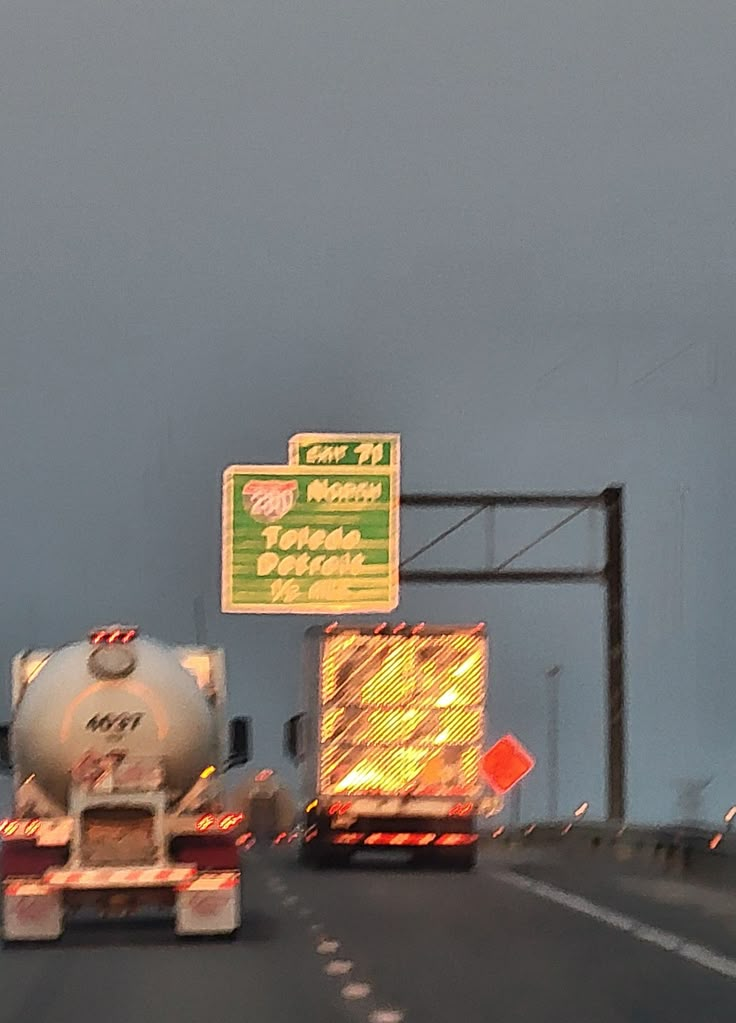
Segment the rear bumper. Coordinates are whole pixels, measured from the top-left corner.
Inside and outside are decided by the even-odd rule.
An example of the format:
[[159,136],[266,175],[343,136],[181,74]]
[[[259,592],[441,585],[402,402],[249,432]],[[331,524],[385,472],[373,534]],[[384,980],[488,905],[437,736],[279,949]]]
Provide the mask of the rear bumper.
[[467,833],[409,832],[371,832],[367,833],[347,832],[330,836],[330,844],[345,847],[374,849],[378,848],[417,847],[452,847],[472,845],[478,840],[477,834]]
[[[240,871],[224,871],[202,873],[176,868],[169,870],[170,877],[124,877],[133,873],[142,874],[142,869],[106,871],[117,876],[101,876],[106,873],[102,870],[53,872],[57,875],[41,881],[19,878],[9,879],[3,886],[3,918],[2,935],[5,941],[46,941],[58,939],[63,932],[65,909],[75,905],[93,905],[101,900],[102,909],[116,900],[130,900],[130,905],[136,907],[160,893],[166,896],[166,904],[174,908],[176,933],[182,935],[233,934],[241,923]],[[162,875],[162,870],[148,872]]]
[[134,866],[109,868],[67,868],[47,870],[42,879],[42,883],[49,888],[60,890],[69,889],[102,891],[112,889],[155,888],[173,888],[186,887],[197,878],[198,873],[196,865],[183,865],[160,867],[138,867]]
[[344,848],[363,848],[372,849],[406,847],[428,847],[465,846],[475,844],[478,838],[475,816],[459,818],[447,817],[437,818],[408,816],[394,817],[377,817],[359,816],[347,826],[336,826],[333,818],[322,814],[311,816],[307,823],[303,839],[304,844],[332,845]]

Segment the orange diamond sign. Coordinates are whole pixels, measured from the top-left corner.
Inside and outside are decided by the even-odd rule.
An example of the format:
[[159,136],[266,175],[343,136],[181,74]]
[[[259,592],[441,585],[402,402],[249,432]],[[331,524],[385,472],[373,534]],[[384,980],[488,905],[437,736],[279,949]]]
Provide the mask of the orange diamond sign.
[[510,733],[498,740],[483,756],[480,765],[482,775],[494,792],[500,795],[507,793],[532,770],[536,762],[534,756]]

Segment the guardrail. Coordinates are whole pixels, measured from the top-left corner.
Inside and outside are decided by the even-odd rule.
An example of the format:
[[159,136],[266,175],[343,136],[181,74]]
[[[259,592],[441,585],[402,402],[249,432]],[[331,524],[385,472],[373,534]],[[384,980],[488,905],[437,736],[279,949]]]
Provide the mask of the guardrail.
[[732,808],[720,830],[708,825],[671,824],[667,825],[615,824],[574,819],[566,821],[522,824],[513,826],[500,824],[486,832],[481,839],[484,846],[507,851],[543,851],[551,854],[564,853],[565,857],[593,857],[639,870],[643,868],[657,872],[684,875],[710,883],[736,886],[736,833],[730,830],[736,818],[736,809]]

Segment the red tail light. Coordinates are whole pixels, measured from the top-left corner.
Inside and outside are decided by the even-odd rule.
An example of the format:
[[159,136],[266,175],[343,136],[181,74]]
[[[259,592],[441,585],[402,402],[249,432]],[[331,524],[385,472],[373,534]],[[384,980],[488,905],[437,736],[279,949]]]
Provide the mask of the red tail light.
[[244,814],[240,813],[228,814],[222,817],[219,822],[219,829],[223,831],[229,831],[238,826],[242,822]]
[[0,842],[0,879],[10,877],[41,877],[47,869],[57,866],[62,866],[68,859],[68,848],[64,846],[38,847],[34,841],[27,838],[8,842]]
[[352,802],[347,802],[343,803],[334,803],[329,807],[328,814],[331,816],[340,815],[349,813],[349,812],[352,807]]
[[231,831],[243,821],[244,817],[243,813],[236,813],[226,814],[220,817],[210,813],[201,816],[195,823],[195,829],[199,832],[206,832],[216,829],[223,832]]
[[185,835],[177,836],[171,842],[170,851],[172,859],[178,863],[195,864],[198,871],[232,870],[237,868],[240,851],[235,842],[229,841],[224,837],[212,836],[208,835],[204,836]]

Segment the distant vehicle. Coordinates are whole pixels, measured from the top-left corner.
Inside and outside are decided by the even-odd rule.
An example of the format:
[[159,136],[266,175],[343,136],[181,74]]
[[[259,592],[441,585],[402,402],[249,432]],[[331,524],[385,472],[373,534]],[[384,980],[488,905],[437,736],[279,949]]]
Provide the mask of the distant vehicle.
[[285,726],[285,752],[299,765],[300,793],[304,800],[304,830],[299,853],[306,864],[329,866],[345,862],[358,850],[411,849],[416,859],[468,870],[475,865],[477,854],[477,816],[484,789],[479,772],[484,732],[488,643],[485,626],[406,626],[352,627],[335,625],[308,629],[305,637],[304,712],[290,719]]
[[178,934],[233,934],[240,924],[240,873],[236,839],[242,819],[224,807],[223,771],[249,760],[250,723],[248,718],[233,718],[226,733],[224,656],[221,650],[198,647],[170,647],[139,635],[137,630],[117,626],[93,631],[87,640],[52,650],[33,650],[15,656],[12,668],[12,723],[0,727],[0,761],[13,772],[14,805],[12,817],[0,821],[0,871],[2,886],[4,940],[52,940],[62,935],[66,912],[90,906],[103,914],[126,914],[146,906],[170,907]]
[[266,768],[261,770],[247,778],[228,796],[228,806],[234,811],[244,815],[246,833],[258,843],[265,844],[288,842],[292,836],[296,814],[296,804],[288,786],[281,780],[274,770]]

